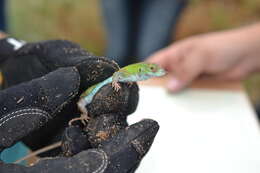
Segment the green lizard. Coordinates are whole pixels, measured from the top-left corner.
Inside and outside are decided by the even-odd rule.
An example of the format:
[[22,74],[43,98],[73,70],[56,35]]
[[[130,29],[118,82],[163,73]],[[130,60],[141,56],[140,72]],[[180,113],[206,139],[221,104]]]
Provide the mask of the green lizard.
[[165,70],[158,66],[159,65],[143,62],[139,63],[137,63],[126,66],[113,73],[113,75],[105,80],[88,88],[80,97],[80,99],[77,104],[79,109],[82,113],[80,117],[72,119],[69,123],[71,125],[72,122],[77,120],[81,120],[83,124],[85,124],[84,120],[88,122],[89,119],[87,111],[86,106],[91,103],[93,99],[96,94],[103,86],[107,84],[112,83],[112,87],[117,91],[121,88],[119,82],[128,83],[129,83],[146,80],[153,77],[157,77],[162,76],[166,74]]

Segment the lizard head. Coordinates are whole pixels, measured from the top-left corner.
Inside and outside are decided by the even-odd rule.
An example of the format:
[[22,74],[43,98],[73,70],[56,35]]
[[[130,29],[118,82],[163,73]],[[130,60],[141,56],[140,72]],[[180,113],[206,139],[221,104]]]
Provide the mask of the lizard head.
[[157,77],[162,76],[166,74],[166,71],[158,65],[156,64],[149,63],[145,63],[139,68],[143,68],[139,70],[144,72],[151,77]]

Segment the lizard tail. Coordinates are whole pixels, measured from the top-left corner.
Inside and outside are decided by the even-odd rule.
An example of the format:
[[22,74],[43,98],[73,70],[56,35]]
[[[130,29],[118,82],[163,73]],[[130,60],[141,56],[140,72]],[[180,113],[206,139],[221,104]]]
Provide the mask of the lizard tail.
[[61,146],[61,141],[60,141],[58,142],[57,142],[53,144],[47,146],[33,152],[18,160],[14,162],[16,164],[21,162],[25,160],[40,154],[59,147]]

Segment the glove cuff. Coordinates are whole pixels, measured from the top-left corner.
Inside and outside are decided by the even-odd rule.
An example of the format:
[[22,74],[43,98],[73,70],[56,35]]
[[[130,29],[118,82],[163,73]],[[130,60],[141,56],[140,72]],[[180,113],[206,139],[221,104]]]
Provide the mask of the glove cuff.
[[18,40],[12,37],[7,37],[5,38],[0,40],[0,64],[1,64],[10,57],[14,55],[14,52],[20,48],[25,44],[26,44],[26,42],[22,40]]

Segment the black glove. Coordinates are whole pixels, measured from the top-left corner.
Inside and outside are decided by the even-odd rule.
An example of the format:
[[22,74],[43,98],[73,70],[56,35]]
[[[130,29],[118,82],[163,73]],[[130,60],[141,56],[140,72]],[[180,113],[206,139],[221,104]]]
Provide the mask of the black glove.
[[[29,43],[16,50],[14,49],[6,49],[6,52],[1,52],[0,57],[10,54],[9,58],[2,63],[1,68],[4,78],[4,87],[6,88],[18,84],[22,82],[31,80],[35,78],[43,76],[52,71],[56,70],[57,68],[64,67],[74,66],[77,68],[79,75],[75,76],[73,80],[77,80],[78,83],[74,83],[59,81],[55,81],[59,79],[54,79],[55,85],[53,87],[59,83],[59,85],[64,85],[64,89],[71,87],[68,85],[80,85],[73,90],[66,90],[70,92],[80,93],[87,88],[92,85],[103,80],[112,75],[114,71],[118,69],[118,67],[116,63],[103,57],[98,57],[91,54],[82,49],[79,45],[65,40],[53,40],[49,41],[45,41],[34,43]],[[29,146],[32,150],[36,150],[52,143],[56,142],[61,139],[61,135],[69,120],[78,114],[75,103],[78,99],[78,96],[76,96],[73,104],[62,109],[61,116],[54,117],[53,120],[42,128],[32,133],[22,141]],[[0,43],[9,45],[8,38]],[[55,152],[52,152],[52,156],[56,155],[59,151]],[[51,156],[49,152],[43,156]],[[65,78],[71,78],[69,73]],[[60,75],[66,75],[65,73]],[[54,93],[50,93],[51,96]],[[34,141],[30,140],[34,138]]]
[[[2,63],[2,67],[5,79],[6,86],[12,85],[35,78],[37,76],[45,75],[42,77],[1,91],[0,96],[0,149],[5,149],[21,139],[27,144],[32,147],[38,148],[61,139],[61,135],[69,120],[78,114],[75,104],[78,98],[80,92],[93,84],[103,80],[112,74],[117,68],[116,64],[104,58],[97,57],[87,53],[77,45],[67,41],[56,41],[28,44],[13,53],[13,55]],[[141,159],[148,150],[158,129],[158,124],[151,120],[145,120],[133,126],[127,127],[126,116],[134,111],[136,107],[138,99],[138,89],[136,85],[130,87],[123,85],[122,89],[117,93],[109,86],[103,87],[99,93],[88,107],[92,118],[87,127],[81,128],[77,126],[68,127],[65,131],[63,137],[63,155],[68,157],[59,157],[40,161],[32,167],[26,167],[10,164],[0,164],[0,172],[109,172],[133,172],[138,165]],[[44,74],[63,66],[76,66],[74,67],[62,68],[46,75]],[[23,73],[22,67],[27,70]],[[79,139],[85,139],[85,142]]]

